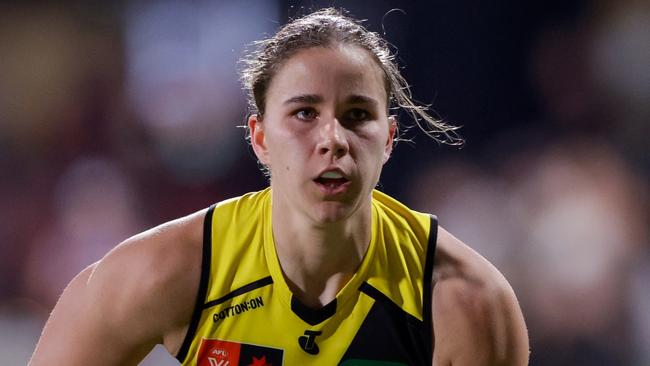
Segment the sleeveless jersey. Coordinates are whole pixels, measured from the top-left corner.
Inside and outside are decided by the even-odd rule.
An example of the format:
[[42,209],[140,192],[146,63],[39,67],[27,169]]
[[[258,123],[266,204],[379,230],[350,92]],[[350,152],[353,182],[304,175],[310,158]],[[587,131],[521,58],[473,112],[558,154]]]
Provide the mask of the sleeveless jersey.
[[205,218],[202,271],[197,302],[186,337],[176,358],[184,365],[215,366],[239,366],[246,365],[269,366],[319,365],[368,366],[431,365],[433,338],[431,315],[431,283],[438,222],[434,216],[413,211],[380,191],[373,191],[371,242],[357,271],[331,302],[318,309],[307,307],[294,297],[285,280],[275,251],[271,222],[271,189],[261,191],[224,201],[210,207]]

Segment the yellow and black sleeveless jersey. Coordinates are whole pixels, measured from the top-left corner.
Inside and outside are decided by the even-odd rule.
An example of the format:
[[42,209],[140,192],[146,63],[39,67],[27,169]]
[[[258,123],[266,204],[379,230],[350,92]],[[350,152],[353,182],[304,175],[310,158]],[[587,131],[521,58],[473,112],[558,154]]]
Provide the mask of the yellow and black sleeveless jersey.
[[176,358],[184,365],[215,366],[278,366],[321,365],[366,366],[431,365],[433,338],[431,316],[431,281],[438,223],[434,216],[413,211],[379,191],[373,191],[371,243],[357,272],[332,301],[319,309],[307,307],[294,297],[285,281],[276,253],[271,228],[271,189],[266,190],[221,202],[209,208],[205,217],[202,271],[197,304],[185,339]]

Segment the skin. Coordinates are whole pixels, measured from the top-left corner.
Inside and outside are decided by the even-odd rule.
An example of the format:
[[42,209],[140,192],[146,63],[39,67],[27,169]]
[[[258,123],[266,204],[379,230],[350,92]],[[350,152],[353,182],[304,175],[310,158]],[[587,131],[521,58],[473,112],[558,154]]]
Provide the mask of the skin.
[[476,365],[505,366],[528,365],[529,357],[529,338],[523,315],[513,290],[503,275],[488,261],[441,227],[439,229],[432,285],[432,319],[435,336],[433,362],[433,366],[465,366]]
[[[272,81],[267,93],[267,107],[264,119],[253,115],[249,121],[252,145],[260,161],[270,167],[273,209],[273,232],[279,259],[291,288],[307,305],[320,306],[329,302],[352,275],[360,263],[370,241],[371,207],[371,191],[376,186],[383,165],[389,158],[393,143],[396,122],[387,115],[387,99],[383,86],[382,72],[365,51],[357,48],[337,47],[333,48],[313,48],[302,51],[287,61]],[[350,186],[345,193],[334,195],[324,194],[314,181],[324,170],[339,169],[349,178]],[[310,243],[301,246],[294,243]]]
[[[285,62],[276,73],[267,92],[267,107],[264,115],[249,118],[252,145],[257,156],[271,170],[273,232],[278,255],[287,283],[304,303],[315,306],[329,302],[351,277],[360,263],[370,242],[371,192],[392,149],[396,123],[388,114],[381,69],[365,50],[349,46],[303,49]],[[80,273],[65,290],[48,321],[29,365],[135,365],[157,344],[162,344],[173,356],[178,352],[187,330],[196,298],[200,274],[203,210],[133,237],[115,248],[101,260]],[[505,278],[488,262],[440,227],[432,285],[432,318],[435,336],[433,366],[526,365],[528,360],[528,338],[523,316],[513,292]],[[338,169],[350,180],[345,190],[333,193],[323,189],[314,181],[323,171]]]
[[196,298],[200,275],[202,228],[205,210],[190,216],[176,220],[145,232],[129,239],[112,250],[101,260],[87,268],[74,278],[65,290],[47,321],[29,365],[135,365],[150,352],[156,344],[163,344],[172,356],[177,353],[187,330]]

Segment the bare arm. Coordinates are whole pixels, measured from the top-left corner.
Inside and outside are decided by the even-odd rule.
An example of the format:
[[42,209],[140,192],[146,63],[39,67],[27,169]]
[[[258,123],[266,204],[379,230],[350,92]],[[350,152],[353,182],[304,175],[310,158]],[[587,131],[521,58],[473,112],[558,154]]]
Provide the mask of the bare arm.
[[176,352],[184,337],[194,304],[200,275],[201,247],[201,213],[148,231],[128,240],[114,249],[101,260],[82,271],[68,286],[59,300],[47,322],[29,365],[135,365],[148,354],[154,345],[163,343],[170,352]]
[[489,262],[445,231],[441,229],[438,248],[434,281],[432,315],[435,337],[433,366],[520,366],[528,364],[529,344],[527,331],[522,313],[514,293],[507,281]]

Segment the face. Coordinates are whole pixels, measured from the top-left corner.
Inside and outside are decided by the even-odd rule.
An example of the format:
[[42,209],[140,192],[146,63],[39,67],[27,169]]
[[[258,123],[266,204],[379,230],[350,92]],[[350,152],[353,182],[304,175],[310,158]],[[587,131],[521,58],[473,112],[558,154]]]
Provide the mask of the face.
[[259,159],[270,169],[274,209],[279,208],[286,212],[296,212],[318,223],[328,223],[344,220],[360,210],[370,210],[371,193],[378,181],[382,167],[390,156],[396,123],[387,114],[387,99],[382,71],[367,51],[353,46],[335,46],[331,48],[315,47],[300,51],[289,59],[276,73],[267,91],[265,113],[262,119],[253,115],[249,120],[252,145]]

